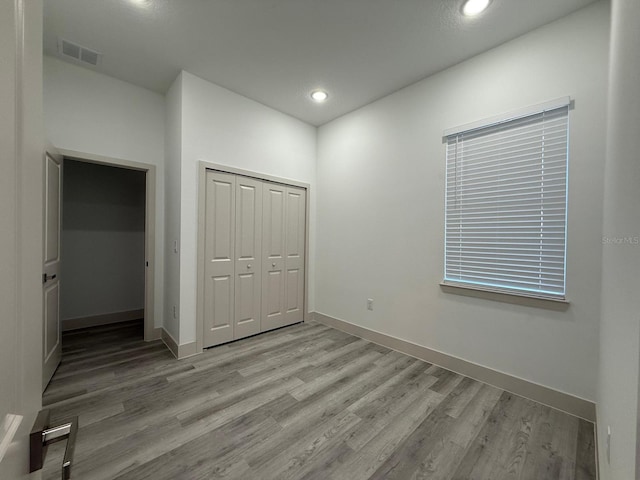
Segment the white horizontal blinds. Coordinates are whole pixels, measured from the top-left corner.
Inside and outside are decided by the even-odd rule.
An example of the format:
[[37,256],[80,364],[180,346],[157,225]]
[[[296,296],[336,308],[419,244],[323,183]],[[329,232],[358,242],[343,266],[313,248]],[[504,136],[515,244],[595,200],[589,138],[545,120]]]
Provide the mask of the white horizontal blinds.
[[524,117],[447,136],[445,264],[445,282],[462,283],[546,296],[563,297],[565,292],[565,268],[568,138],[568,107],[564,106]]

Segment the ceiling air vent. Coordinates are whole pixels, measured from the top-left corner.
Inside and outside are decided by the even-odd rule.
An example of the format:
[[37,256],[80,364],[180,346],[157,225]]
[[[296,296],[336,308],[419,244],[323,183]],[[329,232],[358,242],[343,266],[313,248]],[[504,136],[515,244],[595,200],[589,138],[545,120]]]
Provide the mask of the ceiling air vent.
[[58,50],[61,55],[65,57],[72,58],[77,61],[94,66],[98,65],[100,61],[101,55],[100,53],[73,43],[63,39],[60,39],[58,43]]

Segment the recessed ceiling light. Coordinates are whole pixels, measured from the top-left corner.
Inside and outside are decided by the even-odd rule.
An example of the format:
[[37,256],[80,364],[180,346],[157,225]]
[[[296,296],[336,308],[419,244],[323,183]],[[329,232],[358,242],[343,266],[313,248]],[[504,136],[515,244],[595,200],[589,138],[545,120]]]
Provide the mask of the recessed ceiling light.
[[327,92],[323,90],[316,90],[312,92],[311,93],[311,98],[316,102],[321,103],[327,100],[328,96]]
[[149,7],[151,3],[151,0],[129,0],[130,2],[131,3],[137,6],[144,7]]
[[491,0],[467,0],[464,5],[462,9],[462,13],[466,16],[474,16],[479,14],[485,10],[489,5]]

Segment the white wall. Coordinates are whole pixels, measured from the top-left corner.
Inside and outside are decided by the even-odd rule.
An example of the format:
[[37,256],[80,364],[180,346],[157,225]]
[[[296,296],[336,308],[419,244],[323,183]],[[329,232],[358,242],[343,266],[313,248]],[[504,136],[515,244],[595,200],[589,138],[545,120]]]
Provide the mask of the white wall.
[[[601,479],[610,480],[640,478],[636,465],[640,451],[637,439],[640,333],[640,164],[638,156],[640,149],[640,59],[637,52],[640,41],[640,3],[635,0],[613,0],[607,148],[606,161],[603,236],[602,318],[600,336],[600,359],[598,405],[599,460]],[[607,459],[607,426],[611,427],[611,460]]]
[[[319,128],[318,173],[316,311],[590,400],[595,400],[600,302],[602,196],[609,4],[600,2],[389,96]],[[566,312],[444,293],[438,285],[443,276],[443,247],[445,148],[441,139],[444,129],[568,95],[575,99],[575,108],[570,115],[570,163],[567,292],[571,305]],[[366,311],[366,298],[374,298],[374,312]]]
[[163,325],[164,252],[164,96],[102,74],[45,56],[44,61],[44,102],[45,134],[49,141],[59,148],[149,164],[157,166],[156,210],[155,307],[155,326]]
[[[202,160],[300,181],[311,184],[311,227],[315,222],[316,128],[183,71],[182,76],[182,136],[180,238],[181,243],[180,260],[180,344],[195,341],[196,307],[197,208],[198,161]],[[314,258],[314,245],[312,241],[310,248],[310,259]],[[310,280],[314,274],[314,265],[311,259]],[[311,279],[310,292],[315,290]]]
[[[173,83],[166,95],[165,116],[166,120],[165,143],[166,160],[165,165],[165,197],[166,201],[165,210],[165,249],[164,256],[165,262],[164,297],[164,328],[177,343],[180,335],[180,326],[178,317],[180,305],[180,259],[179,252],[174,251],[174,241],[180,246],[180,192],[181,170],[182,134],[182,72]],[[174,305],[176,313],[174,317]]]
[[145,172],[67,160],[64,166],[63,201],[62,258],[61,319],[65,320],[118,312],[124,312],[144,309],[145,291],[145,221],[146,181]]

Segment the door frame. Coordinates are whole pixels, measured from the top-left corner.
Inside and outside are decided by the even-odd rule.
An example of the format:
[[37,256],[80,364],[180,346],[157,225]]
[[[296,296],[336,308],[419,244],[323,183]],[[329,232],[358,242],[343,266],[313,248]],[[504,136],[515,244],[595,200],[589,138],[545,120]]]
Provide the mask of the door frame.
[[196,353],[203,353],[204,325],[204,278],[205,242],[206,174],[207,170],[211,170],[229,174],[239,175],[264,181],[306,189],[305,222],[305,269],[304,282],[303,321],[308,321],[311,315],[308,310],[309,300],[309,260],[310,216],[310,184],[290,179],[224,165],[200,160],[198,164],[198,213],[197,236],[197,274],[196,319]]
[[101,165],[116,167],[145,172],[146,187],[145,218],[145,293],[144,316],[144,341],[160,340],[162,328],[155,328],[155,269],[156,251],[155,240],[156,218],[156,196],[157,180],[156,165],[110,157],[65,149],[57,148],[57,152],[65,159],[73,160]]

